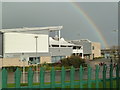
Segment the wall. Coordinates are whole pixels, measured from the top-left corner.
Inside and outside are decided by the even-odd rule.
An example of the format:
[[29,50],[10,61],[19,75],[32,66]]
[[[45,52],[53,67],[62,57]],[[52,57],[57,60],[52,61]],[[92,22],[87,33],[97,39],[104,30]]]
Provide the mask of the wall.
[[23,65],[28,66],[28,62],[27,61],[23,63],[22,60],[21,62],[19,58],[2,58],[4,59],[0,58],[0,61],[3,67],[14,66],[21,66],[22,68]]
[[51,54],[51,56],[68,56],[72,55],[72,47],[50,47],[49,50]]
[[4,56],[2,55],[3,53],[3,37],[2,39],[3,35],[4,34],[0,33],[0,56]]
[[51,63],[51,57],[49,56],[47,57],[40,57],[40,63],[42,64],[46,62],[47,63]]
[[87,41],[82,41],[76,40],[74,41],[74,40],[70,42],[73,43],[77,45],[82,45],[83,47],[83,54],[91,54],[92,53],[91,50],[91,42]]
[[[3,67],[1,66],[5,67],[14,66],[18,66],[22,67],[23,65],[28,66],[29,66],[28,63],[28,61],[23,62],[19,60],[21,59],[19,58],[2,58],[4,59],[0,58],[0,67]],[[49,55],[48,57],[44,56],[42,57],[40,57],[40,64],[45,63],[43,62],[51,63],[51,57]],[[33,65],[34,65],[34,64],[33,63]]]
[[0,68],[2,68],[2,58],[0,58]]
[[94,57],[101,57],[101,47],[100,43],[94,42],[92,42],[92,46],[94,46],[94,50],[92,50],[92,56],[94,53]]
[[20,33],[5,33],[4,36],[4,45],[5,43],[4,48],[4,52],[7,53],[23,53],[34,52],[35,54],[36,50],[36,40],[35,36],[38,36],[37,43],[38,41],[37,47],[38,47],[37,51],[40,52],[47,52],[49,51],[48,46],[48,34],[38,34],[40,35],[36,34],[32,34]]
[[78,42],[80,43],[78,44],[83,46],[83,54],[91,54],[92,53],[91,50],[91,42],[84,41],[80,41],[82,42]]

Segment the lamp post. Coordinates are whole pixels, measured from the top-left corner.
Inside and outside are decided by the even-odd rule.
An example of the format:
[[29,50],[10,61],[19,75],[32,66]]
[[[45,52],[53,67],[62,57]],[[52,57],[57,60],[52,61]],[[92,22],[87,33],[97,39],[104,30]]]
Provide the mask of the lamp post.
[[22,56],[21,56],[23,64],[23,83],[25,83],[25,63],[26,59],[24,55],[24,53],[22,53]]
[[36,42],[36,60],[35,58],[36,62],[36,82],[38,82],[38,78],[39,80],[38,75],[39,72],[37,71],[38,69],[38,67],[37,60],[38,62],[37,57],[37,47],[38,49],[37,45],[38,41],[37,43],[38,36],[35,36]]

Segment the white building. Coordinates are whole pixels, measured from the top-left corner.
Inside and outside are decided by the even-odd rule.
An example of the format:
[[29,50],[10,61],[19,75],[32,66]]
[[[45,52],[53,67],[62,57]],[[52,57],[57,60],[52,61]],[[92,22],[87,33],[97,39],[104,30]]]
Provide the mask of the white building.
[[[54,26],[52,27],[42,27],[28,28],[24,28],[8,29],[4,29],[0,30],[0,56],[2,56],[2,62],[3,66],[19,66],[23,65],[21,61],[20,63],[20,60],[23,59],[23,56],[27,61],[24,63],[27,65],[30,63],[28,62],[35,61],[34,63],[40,63],[47,58],[50,58],[49,47],[49,33],[50,31],[54,31],[62,29],[62,26]],[[12,63],[13,62],[15,63]]]
[[[68,42],[63,39],[65,38],[60,38],[60,31],[62,28],[62,26],[53,26],[51,27],[43,27],[25,28],[8,29],[4,29],[0,30],[0,56],[2,57],[0,61],[2,61],[2,65],[5,66],[23,66],[23,64],[27,66],[31,65],[32,64],[36,65],[34,64],[47,63],[52,63],[56,62],[65,57],[68,57],[72,55],[77,55],[81,57],[81,58],[85,58],[83,56],[83,46],[81,45],[77,45],[69,43]],[[54,37],[54,38],[48,36],[51,31],[58,31],[58,37]],[[21,60],[25,60],[24,62]]]
[[60,60],[61,58],[71,56],[72,54],[75,55],[82,57],[80,58],[84,58],[83,55],[83,46],[81,45],[77,45],[69,43],[68,42],[63,39],[65,38],[61,38],[59,39],[56,35],[54,38],[50,37],[49,39],[50,45],[49,44],[50,48],[50,52],[52,57],[52,62],[55,62]]

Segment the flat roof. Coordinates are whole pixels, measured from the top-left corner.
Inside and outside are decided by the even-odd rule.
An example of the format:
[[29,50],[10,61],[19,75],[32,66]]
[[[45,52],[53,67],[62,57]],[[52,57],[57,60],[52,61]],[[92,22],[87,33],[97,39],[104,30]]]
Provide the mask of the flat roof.
[[19,32],[17,33],[22,32],[26,32],[24,33],[31,32],[37,32],[43,30],[55,31],[60,30],[64,27],[62,26],[51,26],[47,27],[30,27],[32,28],[25,27],[21,28],[7,29],[1,29],[0,32],[4,33],[11,32]]

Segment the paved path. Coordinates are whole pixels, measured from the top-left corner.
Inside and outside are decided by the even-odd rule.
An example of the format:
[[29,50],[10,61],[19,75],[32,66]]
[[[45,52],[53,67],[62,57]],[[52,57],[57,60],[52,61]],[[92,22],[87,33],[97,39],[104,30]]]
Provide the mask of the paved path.
[[86,60],[86,63],[92,67],[93,68],[95,68],[95,65],[99,65],[99,63],[104,62],[107,66],[110,65],[110,59],[103,59],[105,58],[101,59],[91,60]]

